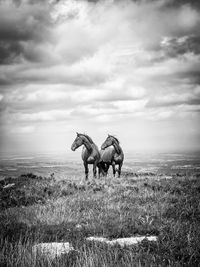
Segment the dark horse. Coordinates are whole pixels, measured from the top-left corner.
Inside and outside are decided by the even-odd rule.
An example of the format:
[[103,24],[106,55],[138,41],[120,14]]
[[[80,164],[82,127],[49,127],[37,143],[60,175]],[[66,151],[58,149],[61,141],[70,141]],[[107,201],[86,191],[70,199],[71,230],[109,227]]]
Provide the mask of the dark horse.
[[121,147],[120,147],[118,139],[116,137],[109,135],[108,136],[104,143],[102,144],[100,154],[101,152],[101,164],[105,163],[104,164],[104,169],[107,174],[110,164],[111,166],[112,164],[113,172],[114,177],[116,172],[115,168],[115,164],[119,166],[118,171],[118,177],[120,177],[122,165],[123,165],[124,155],[124,154]]
[[[93,177],[96,178],[96,168],[100,160],[100,153],[97,146],[96,145],[93,141],[88,135],[84,134],[77,133],[77,136],[74,141],[71,147],[72,151],[74,151],[79,147],[82,145],[83,145],[82,156],[83,163],[85,168],[85,178],[87,181],[88,177],[89,170],[88,168],[88,164],[93,164]],[[99,170],[99,175],[100,173],[100,168]]]

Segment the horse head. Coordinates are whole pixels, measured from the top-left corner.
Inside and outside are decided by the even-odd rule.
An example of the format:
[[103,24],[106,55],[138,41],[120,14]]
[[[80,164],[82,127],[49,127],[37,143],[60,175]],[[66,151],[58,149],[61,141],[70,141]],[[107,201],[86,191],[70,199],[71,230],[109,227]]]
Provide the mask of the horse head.
[[83,144],[83,139],[81,138],[81,134],[77,133],[76,132],[77,136],[74,141],[71,147],[71,150],[74,151]]
[[113,140],[112,136],[108,134],[108,136],[102,145],[101,148],[103,150],[108,147],[112,145],[113,144]]

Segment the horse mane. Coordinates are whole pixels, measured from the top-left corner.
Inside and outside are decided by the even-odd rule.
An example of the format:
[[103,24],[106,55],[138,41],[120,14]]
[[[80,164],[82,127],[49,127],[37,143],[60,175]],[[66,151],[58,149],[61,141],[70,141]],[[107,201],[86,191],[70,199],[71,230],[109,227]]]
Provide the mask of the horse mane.
[[115,139],[119,146],[120,143],[119,140],[114,136],[110,135],[109,136]]
[[89,142],[93,144],[94,143],[92,139],[91,140],[91,136],[90,138],[87,134],[83,133],[85,134],[80,134],[84,136],[88,139]]

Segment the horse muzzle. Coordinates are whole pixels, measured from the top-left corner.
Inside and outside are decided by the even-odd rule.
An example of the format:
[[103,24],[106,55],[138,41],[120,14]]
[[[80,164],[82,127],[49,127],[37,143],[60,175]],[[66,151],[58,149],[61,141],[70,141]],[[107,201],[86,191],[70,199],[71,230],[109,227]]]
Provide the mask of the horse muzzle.
[[103,150],[107,147],[104,145],[102,145],[101,148]]
[[75,151],[76,149],[76,147],[72,145],[71,148],[72,151]]

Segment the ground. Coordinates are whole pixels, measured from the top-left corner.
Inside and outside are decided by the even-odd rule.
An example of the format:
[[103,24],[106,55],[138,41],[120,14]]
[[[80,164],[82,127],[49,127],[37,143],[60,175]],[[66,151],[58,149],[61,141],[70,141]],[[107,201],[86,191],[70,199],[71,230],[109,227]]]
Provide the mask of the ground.
[[[121,178],[114,178],[110,176],[85,183],[68,179],[58,180],[52,175],[46,178],[32,174],[27,174],[14,179],[8,178],[0,182],[0,266],[79,266],[83,267],[106,266],[199,266],[200,258],[200,206],[199,202],[200,196],[200,175],[196,174],[187,176],[175,174],[173,176],[157,175],[150,173],[143,173],[137,174],[129,172],[124,172]],[[70,242],[76,250],[53,260],[41,256],[35,257],[31,249],[34,244],[41,242],[54,242],[57,241]],[[111,239],[120,237],[157,235],[158,242],[149,242],[145,240],[140,244],[122,248],[118,245],[114,246],[86,241],[86,237],[93,236],[101,236]]]

